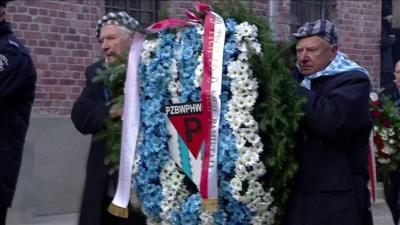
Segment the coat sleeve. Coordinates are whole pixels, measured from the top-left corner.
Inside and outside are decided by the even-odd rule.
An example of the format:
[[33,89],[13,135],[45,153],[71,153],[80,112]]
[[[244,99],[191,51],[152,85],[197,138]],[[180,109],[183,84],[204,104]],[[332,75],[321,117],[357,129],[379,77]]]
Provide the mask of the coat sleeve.
[[381,49],[383,50],[387,49],[392,48],[392,47],[395,43],[396,42],[396,38],[395,36],[383,35],[381,37]]
[[323,138],[334,140],[341,140],[350,138],[355,135],[368,134],[371,128],[371,118],[369,110],[369,100],[370,84],[369,80],[366,76],[359,74],[343,74],[339,80],[340,81],[332,81],[336,83],[333,89],[325,94],[319,94],[311,90],[300,87],[300,94],[306,97],[307,101],[304,106],[305,117],[303,121],[305,128]]
[[28,89],[33,91],[36,80],[36,71],[32,62],[28,55],[21,51],[20,47],[16,44],[7,44],[4,49],[2,49],[0,56],[0,102],[2,102],[12,98],[16,94],[27,91]]
[[77,100],[74,104],[72,109],[71,116],[72,121],[77,129],[84,134],[94,134],[100,131],[104,128],[104,123],[109,115],[109,110],[110,106],[106,102],[103,93],[104,88],[102,84],[98,82],[93,82],[92,80],[94,72],[92,68],[89,67],[86,71],[86,86]]

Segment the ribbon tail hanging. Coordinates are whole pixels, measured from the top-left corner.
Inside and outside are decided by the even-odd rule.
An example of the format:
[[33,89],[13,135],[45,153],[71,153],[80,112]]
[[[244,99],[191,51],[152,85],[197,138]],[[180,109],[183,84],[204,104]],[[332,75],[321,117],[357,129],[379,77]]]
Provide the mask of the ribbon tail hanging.
[[112,214],[119,217],[128,218],[128,205],[130,197],[130,191],[132,175],[132,168],[134,160],[139,129],[140,119],[140,109],[139,88],[137,75],[138,71],[138,67],[142,46],[144,39],[144,35],[136,31],[129,55],[127,73],[125,84],[125,90],[123,114],[122,120],[123,120],[122,130],[121,145],[120,164],[117,190],[112,202],[108,208],[108,211]]

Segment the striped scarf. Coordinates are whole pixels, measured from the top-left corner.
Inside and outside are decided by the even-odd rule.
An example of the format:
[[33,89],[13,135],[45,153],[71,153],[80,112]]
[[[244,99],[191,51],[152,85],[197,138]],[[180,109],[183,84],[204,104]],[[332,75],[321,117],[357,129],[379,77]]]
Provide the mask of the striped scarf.
[[[364,68],[360,66],[356,63],[348,58],[345,54],[339,51],[338,51],[336,56],[335,58],[325,69],[308,76],[304,78],[304,79],[300,85],[310,90],[311,88],[311,80],[319,77],[328,76],[332,76],[345,72],[352,71],[356,70],[361,72],[368,76],[368,71]],[[297,67],[299,68],[298,64]]]

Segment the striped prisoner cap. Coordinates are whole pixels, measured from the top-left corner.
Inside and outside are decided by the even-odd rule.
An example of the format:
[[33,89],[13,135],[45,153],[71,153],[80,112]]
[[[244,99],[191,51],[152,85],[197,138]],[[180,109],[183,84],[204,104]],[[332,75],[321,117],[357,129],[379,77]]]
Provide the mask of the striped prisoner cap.
[[121,11],[116,13],[112,12],[109,13],[97,21],[96,30],[96,37],[99,38],[101,28],[106,25],[115,25],[124,27],[131,31],[135,31],[138,30],[139,26],[139,22],[135,19],[130,16],[125,12]]
[[322,38],[331,44],[336,44],[338,40],[337,30],[335,24],[327,20],[323,19],[320,19],[313,22],[308,22],[303,25],[298,29],[296,33],[292,33],[292,37],[293,37],[298,40],[308,37],[313,36],[318,36]]

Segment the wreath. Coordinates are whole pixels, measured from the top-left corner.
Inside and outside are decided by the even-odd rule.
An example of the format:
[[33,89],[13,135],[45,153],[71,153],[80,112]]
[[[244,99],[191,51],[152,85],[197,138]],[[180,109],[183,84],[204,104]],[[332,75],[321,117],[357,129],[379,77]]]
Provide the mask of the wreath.
[[[198,190],[172,158],[168,148],[169,135],[167,127],[168,117],[165,111],[166,105],[200,101],[203,70],[203,61],[204,11],[192,11],[200,21],[191,26],[168,29],[148,36],[143,45],[139,70],[141,116],[140,121],[140,134],[133,177],[136,191],[142,209],[148,217],[148,224],[279,224],[284,213],[284,206],[289,194],[293,177],[296,172],[298,165],[294,157],[295,135],[302,113],[301,108],[302,100],[297,93],[297,83],[289,76],[284,55],[289,48],[280,48],[272,39],[270,30],[264,19],[256,16],[248,9],[235,2],[226,2],[214,8],[223,18],[226,30],[223,58],[221,94],[221,106],[218,145],[218,210],[214,212],[202,210],[201,196]],[[114,104],[123,104],[123,90],[126,71],[126,59],[123,57],[103,70],[98,79],[105,82],[113,97]],[[121,134],[121,121],[107,121],[105,130],[97,135],[97,138],[105,138],[108,151],[106,162],[118,171]]]
[[373,93],[370,103],[370,109],[373,120],[373,129],[372,131],[373,145],[372,145],[375,158],[378,163],[378,167],[380,174],[384,180],[388,179],[391,173],[397,171],[400,165],[400,109],[396,102],[395,102],[388,97],[383,95],[379,99],[377,94]]

